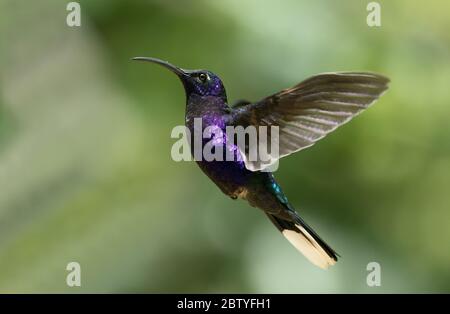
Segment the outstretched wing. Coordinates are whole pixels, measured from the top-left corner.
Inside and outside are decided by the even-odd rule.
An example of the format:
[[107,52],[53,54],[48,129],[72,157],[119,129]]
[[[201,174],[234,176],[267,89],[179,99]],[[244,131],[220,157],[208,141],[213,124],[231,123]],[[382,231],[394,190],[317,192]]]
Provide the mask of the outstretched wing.
[[[231,125],[246,127],[252,125],[257,127],[262,126],[279,126],[279,137],[277,143],[279,147],[277,156],[270,155],[268,160],[262,161],[258,159],[253,161],[249,159],[248,146],[244,153],[246,167],[253,171],[261,170],[274,163],[280,158],[310,146],[323,137],[351,119],[372,104],[388,87],[389,79],[377,74],[360,72],[338,72],[320,74],[307,79],[295,86],[281,91],[258,102],[236,107],[233,111]],[[270,131],[267,140],[270,144]]]
[[251,102],[244,99],[240,99],[236,101],[232,104],[232,108],[235,109],[239,107],[241,107],[251,104]]

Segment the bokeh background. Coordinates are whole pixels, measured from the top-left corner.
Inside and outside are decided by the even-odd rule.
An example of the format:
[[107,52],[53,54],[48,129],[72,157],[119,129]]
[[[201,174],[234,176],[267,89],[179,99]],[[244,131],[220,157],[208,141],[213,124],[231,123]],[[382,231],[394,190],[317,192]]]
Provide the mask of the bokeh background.
[[[277,293],[328,292],[450,292],[450,61],[450,1],[381,1],[381,28],[366,26],[366,1],[232,0],[157,1],[81,0],[81,27],[66,26],[66,1],[0,0],[0,292],[226,292]],[[291,202],[343,258],[327,272],[313,266],[284,239],[262,213],[241,201],[232,201],[205,177],[193,162],[174,162],[170,156],[172,127],[184,123],[184,92],[176,77],[160,67],[130,61],[131,56],[156,56],[186,68],[206,68],[222,76],[230,100],[244,98],[257,100],[319,72],[359,70],[379,72],[391,78],[391,88],[373,107],[311,148],[283,159],[276,176]],[[81,288],[69,288],[66,284],[66,265],[73,260],[81,263]],[[381,265],[381,287],[368,287],[366,265],[373,260]]]

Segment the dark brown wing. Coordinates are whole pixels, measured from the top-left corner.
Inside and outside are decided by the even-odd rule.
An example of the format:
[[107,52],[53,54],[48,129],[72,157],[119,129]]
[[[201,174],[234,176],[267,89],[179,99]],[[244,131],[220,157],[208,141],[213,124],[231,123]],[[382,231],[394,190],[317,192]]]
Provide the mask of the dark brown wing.
[[[388,88],[389,79],[377,74],[360,72],[338,72],[320,74],[307,79],[295,86],[281,91],[258,102],[240,106],[233,110],[231,123],[235,126],[279,126],[279,151],[277,156],[271,156],[270,160],[263,162],[259,160],[249,161],[248,152],[244,152],[246,165],[249,170],[255,171],[263,169],[277,161],[277,159],[313,145],[317,141],[367,108]],[[270,133],[268,140],[270,143]]]

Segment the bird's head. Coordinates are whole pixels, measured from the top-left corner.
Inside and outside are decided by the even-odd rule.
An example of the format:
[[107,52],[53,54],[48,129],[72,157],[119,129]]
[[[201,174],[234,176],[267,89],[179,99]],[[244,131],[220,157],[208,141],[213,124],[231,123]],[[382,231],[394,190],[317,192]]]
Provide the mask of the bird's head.
[[131,60],[145,61],[158,64],[168,69],[179,77],[183,84],[185,89],[186,95],[188,97],[194,94],[201,96],[213,96],[223,98],[226,102],[226,93],[222,82],[218,76],[211,72],[206,70],[186,70],[173,65],[168,62],[156,58],[140,57],[136,57]]

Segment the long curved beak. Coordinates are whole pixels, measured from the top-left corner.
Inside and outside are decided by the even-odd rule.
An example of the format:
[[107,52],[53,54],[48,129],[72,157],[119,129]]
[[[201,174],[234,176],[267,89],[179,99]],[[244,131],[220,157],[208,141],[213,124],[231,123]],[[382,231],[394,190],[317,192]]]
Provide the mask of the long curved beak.
[[133,57],[132,60],[148,62],[158,64],[168,69],[174,73],[179,77],[182,79],[183,77],[187,76],[187,73],[182,69],[173,65],[166,61],[161,60],[156,58],[146,57]]

